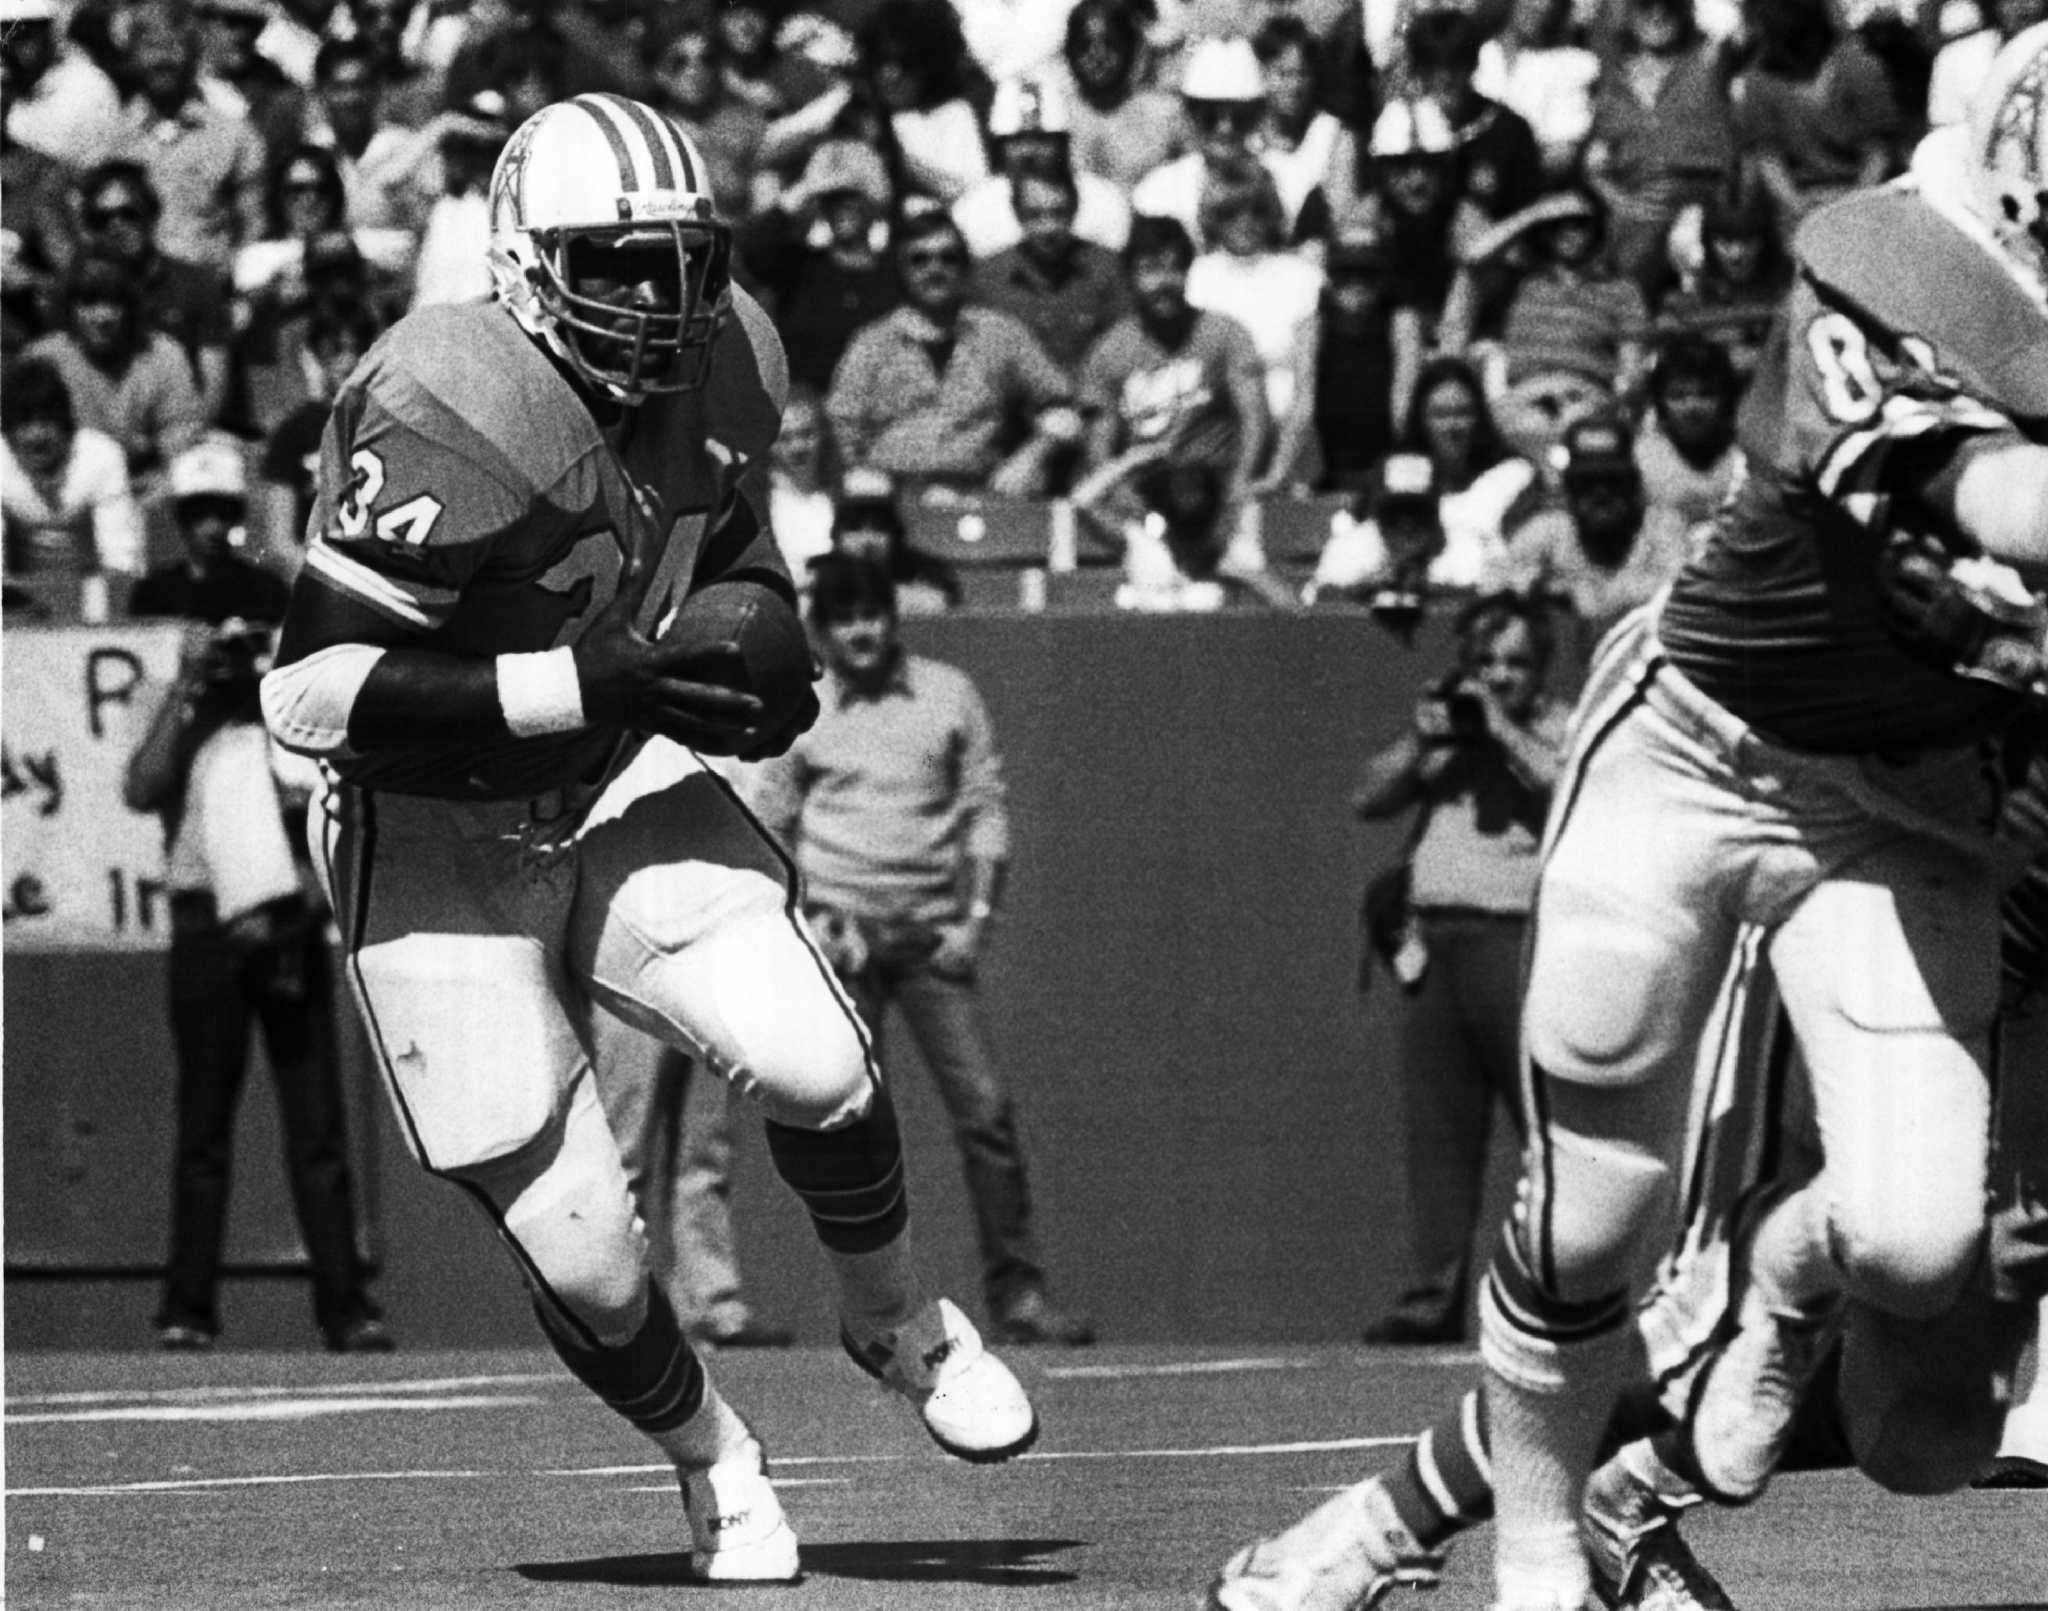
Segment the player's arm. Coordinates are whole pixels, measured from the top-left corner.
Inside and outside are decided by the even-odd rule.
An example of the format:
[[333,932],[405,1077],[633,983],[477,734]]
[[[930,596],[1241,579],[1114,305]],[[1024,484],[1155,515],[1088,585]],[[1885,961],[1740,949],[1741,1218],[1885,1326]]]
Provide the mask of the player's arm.
[[1911,500],[1937,529],[1954,531],[1989,556],[2015,567],[2032,586],[2048,585],[2048,449],[2010,431],[1969,437],[1957,443],[1911,495]]

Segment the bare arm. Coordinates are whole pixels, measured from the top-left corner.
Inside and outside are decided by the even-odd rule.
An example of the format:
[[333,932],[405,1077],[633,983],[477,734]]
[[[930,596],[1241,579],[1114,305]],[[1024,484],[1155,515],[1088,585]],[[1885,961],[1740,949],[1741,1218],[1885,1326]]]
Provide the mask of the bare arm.
[[1943,520],[1992,557],[2015,567],[2032,587],[2048,586],[2048,450],[2009,433],[1966,440],[1918,490],[1915,500],[1938,520]]

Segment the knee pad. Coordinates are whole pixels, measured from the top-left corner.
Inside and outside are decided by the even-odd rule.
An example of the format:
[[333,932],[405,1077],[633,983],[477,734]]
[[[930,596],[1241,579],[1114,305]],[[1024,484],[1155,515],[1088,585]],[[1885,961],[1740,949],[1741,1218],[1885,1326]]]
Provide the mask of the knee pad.
[[1945,1313],[1956,1304],[1984,1256],[1984,1220],[1981,1212],[1927,1212],[1924,1202],[1903,1213],[1851,1212],[1831,1200],[1828,1225],[1829,1255],[1841,1272],[1845,1291],[1863,1304],[1907,1320],[1927,1320]]
[[1603,1301],[1610,1293],[1631,1291],[1645,1276],[1665,1244],[1672,1171],[1664,1156],[1665,1138],[1660,1134],[1666,1095],[1650,1088],[1589,1086],[1550,1078],[1536,1071],[1543,1096],[1510,1224],[1510,1240],[1530,1279],[1532,1297],[1552,1306],[1572,1307]]
[[534,1292],[607,1346],[629,1339],[642,1324],[649,1269],[647,1245],[615,1146],[588,1078],[575,1088],[558,1143],[536,1167],[530,1164],[509,1179],[473,1175],[471,1182],[497,1204],[501,1232],[519,1260]]

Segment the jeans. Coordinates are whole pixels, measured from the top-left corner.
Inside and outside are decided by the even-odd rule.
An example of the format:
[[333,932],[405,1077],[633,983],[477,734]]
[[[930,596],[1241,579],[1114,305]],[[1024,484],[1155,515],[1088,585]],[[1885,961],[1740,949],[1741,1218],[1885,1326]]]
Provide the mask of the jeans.
[[173,896],[169,978],[171,1019],[177,1058],[177,1112],[170,1247],[158,1325],[187,1324],[211,1333],[219,1330],[216,1297],[227,1213],[235,1117],[247,1068],[252,1022],[260,1022],[276,1089],[292,1200],[311,1267],[316,1323],[328,1333],[378,1312],[365,1293],[354,1240],[354,1218],[326,941],[319,921],[303,916],[254,946],[231,940],[207,894]]

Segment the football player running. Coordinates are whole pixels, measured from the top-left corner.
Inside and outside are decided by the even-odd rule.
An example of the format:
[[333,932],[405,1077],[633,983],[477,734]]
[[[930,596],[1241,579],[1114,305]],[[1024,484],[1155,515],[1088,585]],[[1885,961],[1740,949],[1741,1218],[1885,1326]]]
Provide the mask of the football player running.
[[768,526],[763,471],[786,397],[785,355],[764,313],[729,277],[730,232],[710,203],[703,161],[685,135],[640,102],[596,93],[546,107],[514,132],[490,184],[492,303],[415,311],[378,342],[337,398],[325,439],[307,552],[263,702],[279,741],[322,762],[316,858],[346,943],[351,984],[411,1151],[488,1213],[530,1288],[542,1329],[571,1372],[664,1451],[678,1469],[697,1574],[716,1579],[785,1580],[798,1574],[797,1548],[748,1427],[711,1385],[649,1269],[645,1240],[591,1080],[586,1024],[595,1005],[680,1048],[762,1103],[773,1164],[806,1206],[836,1279],[846,1348],[858,1364],[910,1400],[941,1447],[966,1460],[1002,1460],[1030,1444],[1038,1424],[1022,1389],[954,1305],[923,1293],[910,1256],[898,1125],[858,1024],[797,912],[788,863],[696,753],[752,759],[780,753],[817,714],[807,681],[767,698],[745,690],[735,661],[661,636],[685,599],[711,582],[749,582],[763,609],[796,608]]
[[[1743,414],[1748,475],[1699,559],[1603,644],[1575,718],[1572,753],[1555,799],[1535,913],[1523,1026],[1530,1140],[1517,1201],[1480,1300],[1485,1432],[1458,1440],[1474,1488],[1494,1496],[1498,1611],[1579,1611],[1596,1590],[1580,1523],[1594,1457],[1617,1392],[1641,1367],[1631,1303],[1671,1204],[1701,1043],[1742,935],[1757,930],[1810,1077],[1823,1160],[1814,1179],[1766,1207],[1732,1251],[1740,1277],[1735,1323],[1703,1364],[1668,1462],[1679,1489],[1739,1504],[1757,1497],[1785,1449],[1799,1399],[1852,1299],[1874,1313],[1914,1320],[1950,1311],[1983,1260],[1991,1092],[1986,1063],[1998,996],[1999,892],[2017,869],[1995,832],[2017,735],[2043,701],[2037,591],[2048,578],[2048,25],[2006,44],[1967,126],[1929,137],[1908,183],[1855,195],[1809,219],[1794,242],[1800,270]],[[1275,1546],[1234,1559],[1217,1596],[1228,1605],[1341,1606],[1428,1573],[1427,1546],[1395,1515],[1362,1507],[1340,1530],[1353,1558],[1292,1599],[1249,1592]],[[1977,630],[1945,634],[1962,652],[1937,658],[1898,624],[1894,548],[1930,538],[1970,588]]]

